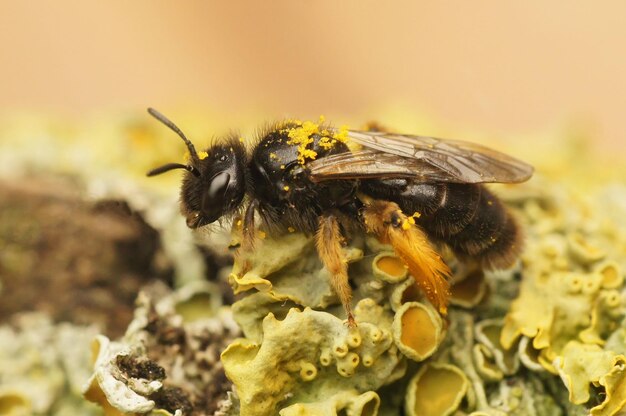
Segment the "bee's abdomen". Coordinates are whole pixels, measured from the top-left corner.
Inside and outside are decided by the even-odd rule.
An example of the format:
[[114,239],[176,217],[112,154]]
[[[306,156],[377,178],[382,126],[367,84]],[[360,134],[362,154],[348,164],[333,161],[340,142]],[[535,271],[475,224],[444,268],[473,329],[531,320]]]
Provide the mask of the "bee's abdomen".
[[435,183],[414,183],[410,180],[396,179],[364,183],[363,191],[375,198],[386,199],[397,203],[407,215],[415,215],[416,222],[425,229],[431,238],[445,243],[453,249],[456,255],[463,259],[476,258],[485,268],[506,268],[514,262],[521,249],[520,231],[514,219],[499,199],[483,186],[478,184]]
[[[465,210],[467,214],[464,218],[470,218],[459,230],[458,223],[446,229],[449,235],[436,235],[447,243],[460,258],[473,258],[479,260],[482,266],[489,269],[509,267],[515,260],[521,250],[521,244],[520,231],[514,218],[498,198],[482,185],[462,185],[470,189],[457,193],[450,183],[448,187],[448,193],[455,196],[448,197],[451,205],[444,204],[433,219],[437,222],[445,224],[445,218],[456,212]],[[462,204],[463,194],[473,192],[477,197],[464,199],[473,202],[466,205],[464,209],[452,204]],[[440,216],[439,221],[434,219]],[[432,227],[424,225],[428,229]],[[469,212],[473,213],[470,217]]]

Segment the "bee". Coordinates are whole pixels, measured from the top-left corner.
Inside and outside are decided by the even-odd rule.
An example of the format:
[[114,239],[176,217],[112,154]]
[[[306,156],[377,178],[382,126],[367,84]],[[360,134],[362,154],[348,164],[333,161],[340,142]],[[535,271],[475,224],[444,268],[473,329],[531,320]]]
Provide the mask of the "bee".
[[351,290],[342,249],[349,230],[361,229],[376,236],[383,242],[391,245],[431,304],[445,316],[448,302],[450,270],[434,246],[447,245],[461,261],[473,261],[487,269],[507,268],[515,261],[522,248],[521,231],[513,216],[484,183],[520,183],[532,177],[533,167],[519,160],[480,145],[462,141],[375,131],[360,131],[334,128],[310,122],[290,121],[279,123],[265,130],[256,144],[249,150],[235,137],[228,138],[199,153],[176,125],[154,109],[148,109],[149,113],[176,133],[186,145],[190,155],[188,164],[170,163],[148,172],[148,177],[176,169],[185,169],[180,195],[181,210],[190,229],[202,227],[227,216],[242,213],[242,241],[238,256],[253,250],[258,217],[266,230],[275,235],[296,231],[314,236],[319,257],[331,276],[331,284],[344,308],[349,326],[356,325],[351,309]]

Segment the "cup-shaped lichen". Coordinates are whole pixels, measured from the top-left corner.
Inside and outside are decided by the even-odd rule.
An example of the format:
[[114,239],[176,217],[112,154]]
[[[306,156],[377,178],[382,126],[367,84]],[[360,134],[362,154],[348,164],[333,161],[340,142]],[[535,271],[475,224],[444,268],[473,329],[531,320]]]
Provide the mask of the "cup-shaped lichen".
[[27,415],[34,413],[28,398],[18,392],[0,391],[0,415],[14,415],[16,416]]
[[622,270],[620,266],[617,262],[613,261],[606,261],[596,266],[595,271],[602,276],[602,287],[606,289],[614,289],[618,288],[622,285],[624,280],[624,276]]
[[571,256],[582,264],[590,264],[598,261],[604,258],[606,254],[603,250],[589,242],[589,240],[579,232],[574,232],[568,236],[568,246]]
[[372,267],[374,275],[384,281],[391,283],[397,283],[403,281],[406,277],[408,273],[408,269],[405,263],[392,252],[384,252],[377,255],[372,262]]
[[469,387],[469,382],[465,374],[457,366],[433,362],[424,365],[410,381],[406,392],[405,403],[405,411],[408,416],[445,416],[453,414],[458,408]]
[[460,281],[453,284],[450,290],[451,294],[450,301],[451,304],[467,308],[475,307],[484,297],[487,291],[487,286],[483,271],[479,269],[477,269],[468,274]]
[[415,279],[406,279],[395,287],[391,295],[390,304],[393,310],[396,311],[404,304],[408,302],[420,302],[423,297],[420,290],[414,280]]
[[395,314],[393,325],[393,330],[394,340],[400,351],[408,357],[416,361],[422,361],[430,356],[435,352],[442,341],[444,336],[444,331],[442,318],[430,305],[426,305],[418,302],[409,302],[402,305]]

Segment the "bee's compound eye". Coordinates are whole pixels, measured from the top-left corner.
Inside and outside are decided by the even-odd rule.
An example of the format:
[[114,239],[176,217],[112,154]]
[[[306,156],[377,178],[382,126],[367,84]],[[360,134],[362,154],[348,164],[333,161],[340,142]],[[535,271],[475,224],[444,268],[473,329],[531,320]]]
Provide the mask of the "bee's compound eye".
[[216,221],[222,214],[229,200],[226,194],[230,183],[231,175],[225,172],[220,172],[212,178],[202,198],[201,209],[202,207],[202,213],[208,223]]
[[220,196],[224,194],[227,188],[230,181],[230,176],[227,172],[222,172],[212,177],[206,196],[212,199],[216,198],[220,198]]

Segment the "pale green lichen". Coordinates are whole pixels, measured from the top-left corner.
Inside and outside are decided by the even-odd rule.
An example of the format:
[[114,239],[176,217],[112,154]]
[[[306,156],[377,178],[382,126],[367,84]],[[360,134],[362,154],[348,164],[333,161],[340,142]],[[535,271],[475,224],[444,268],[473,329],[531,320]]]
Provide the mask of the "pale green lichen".
[[123,375],[116,362],[118,358],[129,356],[134,353],[131,348],[121,343],[112,342],[104,336],[99,336],[94,340],[92,348],[94,355],[94,372],[88,381],[84,394],[85,398],[102,406],[107,414],[147,413],[155,408],[155,402],[147,397],[163,387],[162,383],[157,380],[138,379]]
[[279,412],[280,416],[298,416],[313,415],[336,416],[345,414],[352,416],[373,416],[377,415],[380,404],[380,399],[376,393],[371,391],[360,394],[353,390],[347,390],[319,402],[303,403],[297,403],[283,409]]
[[359,324],[357,328],[350,329],[339,319],[327,313],[314,311],[308,308],[301,312],[293,307],[280,322],[271,313],[263,321],[263,341],[259,344],[244,340],[236,341],[223,352],[222,357],[227,376],[235,383],[239,397],[242,415],[271,414],[294,403],[317,401],[336,394],[342,391],[355,389],[361,392],[375,390],[403,375],[405,366],[403,359],[394,347],[390,331],[383,329],[389,325],[381,308],[365,299],[357,305],[354,312]]
[[[561,376],[570,392],[569,401],[578,404],[589,403],[590,397],[588,391],[590,384],[603,387],[604,395],[600,404],[591,408],[591,413],[595,415],[601,409],[611,409],[602,414],[612,414],[625,405],[615,389],[622,387],[620,382],[602,384],[599,379],[606,377],[620,378],[624,350],[603,348],[612,334],[619,330],[625,313],[623,296],[619,291],[623,286],[623,273],[619,261],[623,263],[623,233],[616,232],[618,227],[606,223],[603,217],[605,212],[623,209],[623,204],[607,205],[607,201],[597,198],[583,202],[570,195],[565,198],[550,198],[546,194],[544,204],[561,215],[541,215],[542,208],[539,204],[525,205],[529,220],[527,230],[530,240],[542,242],[528,248],[523,258],[526,267],[519,297],[512,304],[501,333],[502,344],[507,348],[514,348],[521,336],[523,344],[520,348],[523,364],[536,371],[539,365],[547,371]],[[594,366],[592,373],[582,367]]]
[[0,414],[13,416],[30,415],[63,415],[70,414],[93,415],[98,414],[98,409],[81,398],[80,392],[89,372],[89,343],[98,331],[95,327],[84,327],[67,323],[53,324],[47,316],[37,313],[29,313],[18,316],[14,321],[14,325],[0,325]]
[[[102,407],[107,415],[140,414],[181,416],[192,411],[201,412],[203,405],[223,414],[236,407],[234,396],[226,394],[221,385],[224,379],[223,369],[219,360],[219,354],[224,345],[240,333],[228,309],[221,308],[214,298],[218,293],[209,285],[195,284],[171,293],[165,288],[158,286],[140,294],[134,320],[130,324],[124,337],[116,342],[101,335],[94,340],[93,349],[94,359],[93,372],[84,390],[84,396]],[[224,401],[218,408],[217,400],[223,392]],[[208,395],[216,395],[213,403]],[[194,408],[195,403],[199,403],[200,408]]]

